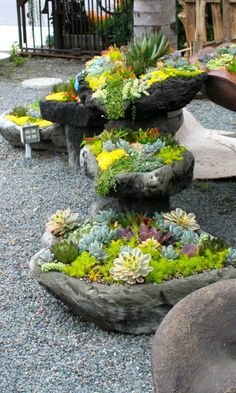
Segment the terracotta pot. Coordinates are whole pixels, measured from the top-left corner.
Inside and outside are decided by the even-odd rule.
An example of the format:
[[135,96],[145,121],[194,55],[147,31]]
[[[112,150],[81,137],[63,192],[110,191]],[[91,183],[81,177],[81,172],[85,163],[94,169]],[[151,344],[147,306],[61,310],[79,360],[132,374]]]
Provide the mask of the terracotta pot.
[[210,99],[217,104],[235,112],[236,112],[236,75],[232,73],[222,70],[214,70],[208,72],[208,78],[205,83],[207,94]]

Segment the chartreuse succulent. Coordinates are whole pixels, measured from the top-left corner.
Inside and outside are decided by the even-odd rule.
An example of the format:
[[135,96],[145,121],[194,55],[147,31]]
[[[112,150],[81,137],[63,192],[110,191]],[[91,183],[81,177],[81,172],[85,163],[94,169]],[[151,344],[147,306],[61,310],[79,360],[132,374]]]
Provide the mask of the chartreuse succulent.
[[50,221],[46,224],[46,227],[47,231],[51,232],[56,236],[62,236],[76,228],[78,225],[78,214],[72,213],[71,213],[70,209],[65,209],[67,210],[58,210],[55,214],[50,217]]
[[128,284],[143,283],[144,279],[153,268],[149,264],[151,258],[151,254],[143,254],[139,248],[135,248],[130,251],[124,251],[119,254],[118,258],[115,259],[113,263],[114,266],[109,270],[112,275],[114,280],[119,280],[127,282]]
[[53,271],[56,272],[63,272],[63,269],[65,266],[63,263],[59,262],[47,262],[49,263],[45,263],[41,265],[41,268],[42,272],[46,273],[49,272]]

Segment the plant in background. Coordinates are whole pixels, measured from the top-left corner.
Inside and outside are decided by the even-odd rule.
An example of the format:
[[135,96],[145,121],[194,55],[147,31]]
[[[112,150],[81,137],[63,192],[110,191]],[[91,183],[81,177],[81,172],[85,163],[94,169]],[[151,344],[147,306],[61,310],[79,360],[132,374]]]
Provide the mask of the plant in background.
[[233,249],[231,246],[228,250],[227,259],[227,264],[230,265],[236,266],[236,249]]
[[20,66],[24,65],[27,61],[27,59],[23,57],[20,56],[19,53],[20,50],[18,42],[15,41],[11,46],[10,53],[11,62],[12,60],[16,66]]
[[52,246],[50,250],[56,260],[63,263],[64,264],[70,264],[76,259],[79,254],[79,251],[77,246],[74,242],[65,240],[62,240],[62,241],[53,245]]
[[169,42],[167,38],[163,35],[161,33],[157,34],[152,32],[149,36],[144,35],[141,39],[136,39],[128,44],[125,53],[127,65],[131,66],[136,75],[140,76],[142,74],[146,72],[149,67],[154,67],[158,59],[169,51]]
[[46,230],[50,232],[59,237],[64,235],[75,229],[78,225],[78,214],[72,213],[71,213],[70,209],[65,209],[67,210],[58,210],[55,214],[50,217],[50,221],[46,223]]
[[124,251],[119,254],[118,258],[115,259],[113,263],[114,266],[109,270],[112,275],[114,280],[119,280],[127,282],[128,284],[143,283],[145,278],[149,273],[154,268],[148,265],[151,259],[151,254],[143,254],[139,248],[135,248],[130,251],[126,252]]

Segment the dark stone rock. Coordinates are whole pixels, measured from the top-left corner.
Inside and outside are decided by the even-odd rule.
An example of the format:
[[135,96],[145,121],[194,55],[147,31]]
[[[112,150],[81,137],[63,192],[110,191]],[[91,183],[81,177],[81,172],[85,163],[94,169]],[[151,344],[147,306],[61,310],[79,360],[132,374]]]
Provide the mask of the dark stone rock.
[[[232,278],[236,278],[236,268],[227,268],[215,270],[192,276],[186,278],[176,279],[160,284],[126,285],[104,285],[95,283],[87,282],[83,280],[70,277],[62,273],[55,272],[43,273],[39,265],[47,261],[47,249],[44,249],[33,256],[30,262],[30,268],[36,280],[54,296],[60,299],[69,306],[77,314],[93,322],[103,329],[113,331],[136,334],[143,334],[154,333],[163,318],[176,303],[192,292],[200,288],[221,280]],[[168,389],[164,392],[172,393]]]
[[40,101],[40,107],[41,113],[43,118],[57,123],[70,125],[76,127],[84,128],[93,126],[93,132],[101,132],[103,129],[105,121],[105,118],[102,117],[102,113],[94,106],[87,107],[81,103],[73,102],[47,101]]
[[[32,148],[35,150],[49,150],[61,152],[67,152],[66,143],[65,130],[63,125],[55,124],[54,125],[40,129],[40,135],[41,141],[38,143],[32,144]],[[15,147],[23,147],[21,140],[20,131],[21,133],[21,127],[9,120],[4,118],[4,114],[0,118],[0,133],[6,141]]]
[[208,76],[205,74],[201,74],[194,78],[181,77],[175,78],[171,77],[162,82],[157,83],[151,86],[149,90],[150,96],[142,96],[142,98],[136,102],[136,107],[137,119],[141,119],[148,118],[154,116],[159,112],[169,112],[178,110],[184,107],[194,98],[196,94],[201,88],[203,83]]
[[[236,281],[234,273],[231,280],[222,281],[198,290],[182,300],[170,311],[161,324],[154,339],[152,355],[152,370],[155,392],[160,393],[236,393]],[[231,272],[235,273],[236,269],[230,268]]]
[[172,133],[172,134],[176,133],[183,123],[183,113],[182,109],[177,111],[167,112],[158,113],[158,115],[143,119],[136,119],[133,124],[131,119],[120,120],[114,121],[109,121],[105,124],[105,128],[107,129],[118,128],[116,129],[125,128],[139,130],[140,128],[144,129],[153,128],[158,128],[160,132],[165,133]]

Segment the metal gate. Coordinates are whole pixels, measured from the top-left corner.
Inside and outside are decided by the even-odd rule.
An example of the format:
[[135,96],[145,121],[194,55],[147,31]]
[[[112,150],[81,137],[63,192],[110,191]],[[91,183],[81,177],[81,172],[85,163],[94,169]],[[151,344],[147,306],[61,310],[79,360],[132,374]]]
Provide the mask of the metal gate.
[[112,44],[119,46],[127,43],[132,36],[133,28],[133,0],[17,0],[17,9],[19,36],[19,43],[22,53],[33,54],[54,55],[63,54],[66,56],[72,55],[93,54],[98,53]]

